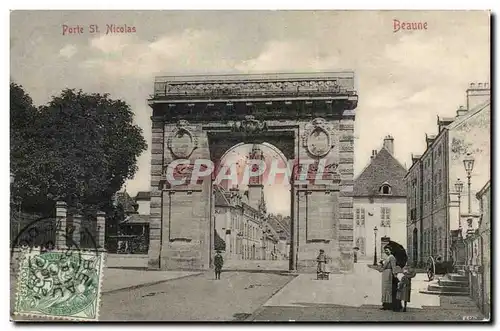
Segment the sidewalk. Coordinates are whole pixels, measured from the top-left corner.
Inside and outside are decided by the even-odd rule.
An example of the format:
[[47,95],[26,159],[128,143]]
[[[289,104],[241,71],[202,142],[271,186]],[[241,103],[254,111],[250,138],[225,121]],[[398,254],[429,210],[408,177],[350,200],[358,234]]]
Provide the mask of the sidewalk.
[[246,270],[247,271],[281,271],[286,272],[289,268],[289,260],[229,260],[229,259],[224,262],[223,270],[240,271]]
[[380,310],[381,306],[381,274],[377,271],[368,267],[368,264],[361,264],[357,263],[353,272],[340,274],[331,274],[329,280],[315,280],[316,274],[301,274],[290,282],[266,302],[262,307],[249,317],[246,321],[339,321],[362,322],[407,321],[415,322],[422,321],[480,321],[484,318],[470,297],[455,297],[441,296],[419,293],[417,292],[428,285],[426,274],[417,274],[412,283],[411,301],[408,305],[407,313]]
[[[365,305],[381,306],[381,273],[368,267],[366,264],[361,264],[357,263],[353,273],[331,274],[329,280],[316,280],[316,274],[301,274],[289,283],[266,303],[265,306],[295,307],[306,307],[312,305],[322,304],[339,306],[358,307]],[[409,308],[415,308],[422,309],[423,306],[440,306],[440,296],[419,293],[419,291],[427,286],[426,275],[418,273],[412,282],[411,302],[407,304]]]
[[201,274],[203,272],[173,271],[161,271],[141,270],[109,268],[105,268],[102,286],[102,293],[104,294],[117,291],[123,289],[127,289],[141,287],[143,286],[156,284],[173,279],[177,279],[193,275]]

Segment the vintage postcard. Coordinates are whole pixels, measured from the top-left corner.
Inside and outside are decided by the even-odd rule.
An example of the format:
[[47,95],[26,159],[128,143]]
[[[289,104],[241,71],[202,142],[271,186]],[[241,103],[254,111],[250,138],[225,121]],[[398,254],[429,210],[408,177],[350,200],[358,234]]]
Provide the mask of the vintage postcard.
[[12,320],[145,321],[303,321],[362,322],[491,321],[490,181],[491,173],[491,92],[490,83],[491,13],[487,11],[13,11],[10,16],[10,267]]

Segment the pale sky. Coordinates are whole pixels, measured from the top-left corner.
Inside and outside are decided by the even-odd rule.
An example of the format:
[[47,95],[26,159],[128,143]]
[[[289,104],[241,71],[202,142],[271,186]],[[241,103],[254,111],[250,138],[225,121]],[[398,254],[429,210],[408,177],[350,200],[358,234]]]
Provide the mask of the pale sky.
[[[65,88],[80,88],[87,92],[105,92],[130,104],[135,112],[137,124],[143,128],[146,141],[151,144],[150,119],[151,111],[146,102],[153,89],[154,76],[165,74],[277,72],[288,71],[329,71],[352,70],[356,73],[359,101],[356,113],[355,136],[355,177],[366,166],[372,149],[380,149],[384,135],[391,134],[395,139],[395,156],[403,165],[410,166],[412,152],[420,154],[425,150],[425,133],[436,134],[436,115],[452,117],[459,105],[465,104],[465,90],[470,82],[488,82],[490,77],[490,25],[488,12],[392,11],[346,11],[292,12],[274,11],[176,12],[172,11],[34,12],[15,11],[11,15],[11,79],[24,86],[38,106]],[[141,190],[150,190],[150,149],[139,158],[139,170],[134,179],[128,182],[126,190],[133,194]],[[289,215],[289,195],[287,187],[274,187],[265,198],[269,210]],[[393,32],[393,19],[408,22],[427,22],[427,30]],[[135,27],[136,33],[106,35],[106,24]],[[63,24],[84,26],[84,34],[62,35]],[[89,34],[89,24],[97,24],[101,33]]]

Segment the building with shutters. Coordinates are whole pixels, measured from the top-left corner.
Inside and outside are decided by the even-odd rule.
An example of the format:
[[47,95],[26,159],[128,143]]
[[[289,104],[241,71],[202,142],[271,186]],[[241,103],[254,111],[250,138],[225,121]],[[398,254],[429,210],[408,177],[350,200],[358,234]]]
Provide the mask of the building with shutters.
[[[399,243],[406,247],[406,189],[403,181],[407,170],[394,156],[394,138],[389,135],[384,138],[382,149],[373,151],[369,164],[354,181],[353,200],[354,213],[353,218],[353,245],[359,248],[358,255],[358,260],[368,259],[372,262],[376,246],[379,260],[381,256],[382,242],[390,239]],[[374,227],[378,229],[375,237]]]
[[237,189],[233,189],[227,190],[220,186],[214,186],[215,204],[215,238],[223,239],[225,260],[251,260],[264,259],[265,254],[265,247],[263,239],[263,234],[264,230],[263,223],[264,215],[258,210],[249,205],[247,194],[241,192]]
[[[412,155],[412,164],[405,178],[405,184],[407,188],[407,234],[410,261],[415,264],[425,264],[429,256],[440,257],[445,261],[454,260],[459,264],[463,264],[464,255],[460,248],[469,228],[477,227],[480,213],[478,200],[467,197],[473,197],[490,177],[490,88],[488,83],[470,84],[466,92],[466,107],[462,106],[456,111],[456,116],[448,118],[437,117],[437,134],[425,134],[426,149],[421,155]],[[471,176],[471,189],[468,193],[467,176],[463,162],[469,153],[475,161]],[[462,192],[458,193],[455,186],[459,178],[464,185]]]

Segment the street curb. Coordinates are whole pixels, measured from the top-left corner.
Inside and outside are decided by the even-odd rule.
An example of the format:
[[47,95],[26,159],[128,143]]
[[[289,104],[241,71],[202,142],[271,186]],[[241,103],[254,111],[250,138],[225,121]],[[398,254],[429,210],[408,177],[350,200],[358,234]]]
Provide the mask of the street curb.
[[266,309],[265,303],[270,300],[271,298],[285,287],[297,277],[300,275],[298,274],[289,274],[289,275],[294,277],[290,279],[290,280],[280,287],[274,291],[271,295],[266,301],[266,302],[258,308],[253,312],[252,312],[250,316],[249,316],[243,320],[239,321],[242,322],[254,322],[253,319],[256,315],[265,309]]
[[144,287],[151,286],[175,280],[177,280],[185,278],[197,276],[201,274],[203,274],[203,272],[198,272],[193,274],[181,276],[180,277],[162,280],[146,283],[120,288],[107,291],[104,291],[100,294],[104,295],[105,294],[110,294],[122,291],[128,290],[132,290]]
[[282,274],[287,275],[292,274],[287,270],[273,270],[255,269],[224,269],[223,268],[222,273],[227,272],[239,272],[258,273],[265,273]]

